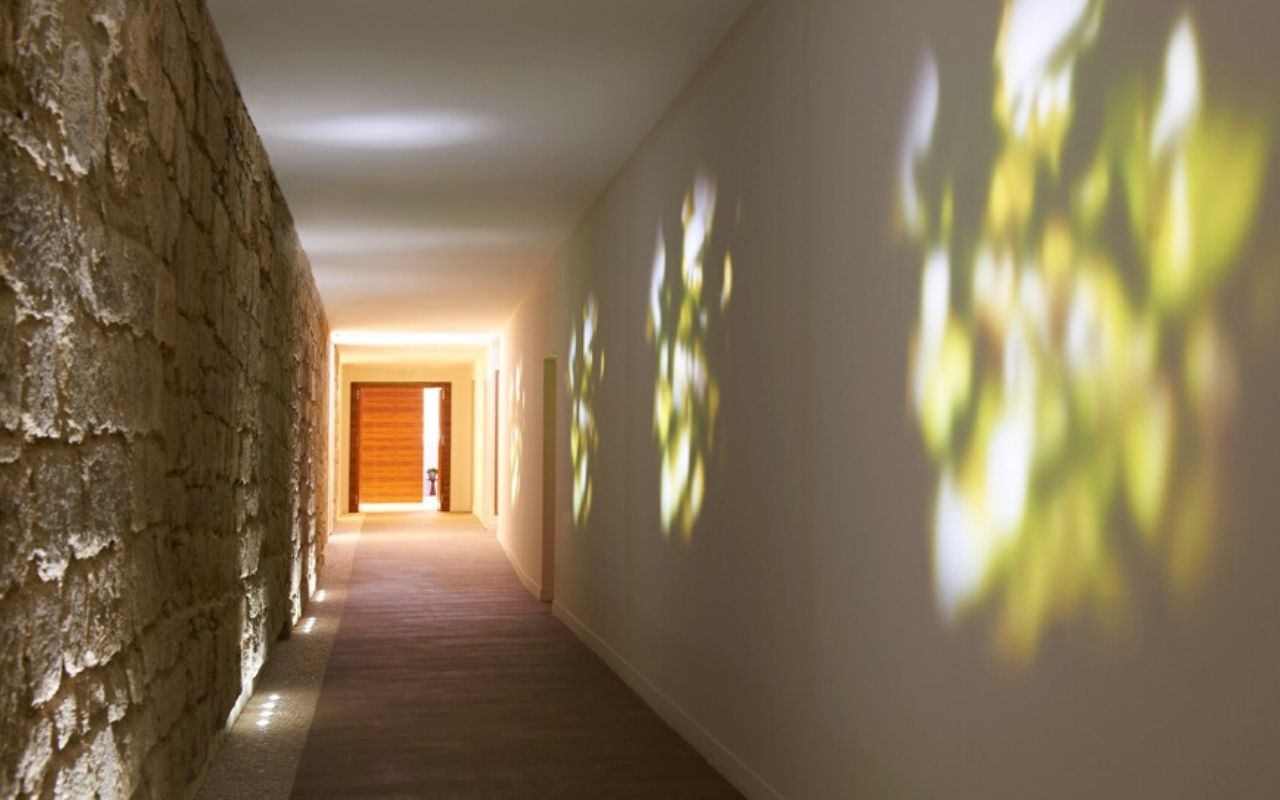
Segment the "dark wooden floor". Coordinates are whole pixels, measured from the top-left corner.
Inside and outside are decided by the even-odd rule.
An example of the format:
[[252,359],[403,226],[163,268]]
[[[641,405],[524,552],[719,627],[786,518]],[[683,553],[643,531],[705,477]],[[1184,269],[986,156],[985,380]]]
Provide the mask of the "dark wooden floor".
[[497,542],[474,523],[441,516],[382,515],[368,517],[356,553],[350,591],[294,786],[293,798],[560,798],[590,800],[622,798],[736,798],[741,796],[520,585]]

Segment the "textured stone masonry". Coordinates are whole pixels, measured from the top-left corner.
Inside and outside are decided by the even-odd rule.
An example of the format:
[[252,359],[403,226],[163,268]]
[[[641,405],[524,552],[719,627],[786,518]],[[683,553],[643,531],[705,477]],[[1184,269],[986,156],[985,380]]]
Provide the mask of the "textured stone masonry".
[[298,617],[324,549],[328,330],[305,256],[206,9],[199,0],[8,0],[0,5],[0,721],[0,797],[185,797],[193,790],[239,697],[249,688],[277,635]]

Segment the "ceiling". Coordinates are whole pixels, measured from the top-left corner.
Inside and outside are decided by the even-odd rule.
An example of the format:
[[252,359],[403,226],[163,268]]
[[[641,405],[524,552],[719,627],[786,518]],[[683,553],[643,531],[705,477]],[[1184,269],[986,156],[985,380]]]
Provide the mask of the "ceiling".
[[549,262],[581,216],[750,4],[748,0],[208,0],[245,100],[288,200],[333,328],[379,331],[498,331],[517,305],[534,273]]

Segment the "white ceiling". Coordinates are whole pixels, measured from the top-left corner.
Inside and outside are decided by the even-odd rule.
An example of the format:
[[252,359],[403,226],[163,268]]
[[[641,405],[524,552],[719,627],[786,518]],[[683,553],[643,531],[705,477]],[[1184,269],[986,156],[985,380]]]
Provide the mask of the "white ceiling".
[[745,10],[752,0],[208,0],[237,79],[289,202],[334,329],[441,331],[498,331],[513,310],[535,272],[549,261],[580,217]]

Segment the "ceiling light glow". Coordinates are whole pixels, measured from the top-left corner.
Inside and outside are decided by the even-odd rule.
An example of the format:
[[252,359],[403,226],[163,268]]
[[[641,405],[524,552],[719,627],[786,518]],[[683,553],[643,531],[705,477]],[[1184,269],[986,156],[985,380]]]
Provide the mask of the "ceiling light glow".
[[298,142],[325,146],[385,150],[409,150],[447,147],[481,139],[491,134],[496,126],[491,120],[477,115],[453,112],[381,113],[319,118],[276,126],[268,132]]
[[336,345],[365,346],[487,346],[498,337],[495,333],[441,332],[387,332],[352,330],[340,330],[331,332],[331,341]]
[[518,230],[462,228],[429,228],[339,227],[326,224],[299,228],[299,238],[308,255],[343,255],[379,253],[404,253],[523,245],[542,243],[537,234]]

